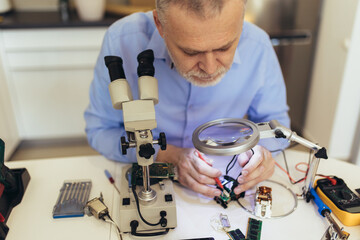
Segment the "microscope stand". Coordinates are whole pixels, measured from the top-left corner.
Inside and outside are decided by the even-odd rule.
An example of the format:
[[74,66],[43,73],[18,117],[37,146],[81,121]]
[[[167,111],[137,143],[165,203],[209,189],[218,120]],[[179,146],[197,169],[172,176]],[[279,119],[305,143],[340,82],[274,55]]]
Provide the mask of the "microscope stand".
[[[121,232],[131,232],[130,222],[134,220],[138,221],[139,225],[137,229],[138,232],[142,232],[158,230],[163,230],[167,228],[174,228],[177,226],[176,207],[173,185],[172,181],[170,179],[166,179],[162,180],[163,184],[161,188],[159,183],[157,184],[151,185],[151,188],[156,191],[157,197],[155,201],[148,205],[145,205],[140,202],[140,210],[141,214],[145,220],[151,223],[155,223],[159,222],[160,218],[160,211],[166,211],[167,226],[163,227],[159,225],[155,226],[150,226],[144,223],[139,216],[135,199],[133,194],[131,188],[129,188],[128,181],[125,180],[129,168],[125,168],[122,173],[121,179],[125,179],[121,182],[120,193],[121,191],[120,202],[120,206],[119,211],[120,221],[119,225]],[[142,186],[136,186],[136,191],[138,195],[141,190]]]

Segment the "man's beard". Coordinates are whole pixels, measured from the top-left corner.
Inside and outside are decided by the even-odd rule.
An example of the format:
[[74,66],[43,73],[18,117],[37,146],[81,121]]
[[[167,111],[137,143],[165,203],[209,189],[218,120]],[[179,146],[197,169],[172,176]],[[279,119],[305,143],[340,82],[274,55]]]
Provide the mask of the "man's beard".
[[172,56],[171,52],[168,50],[169,55],[172,60],[174,65],[181,76],[183,77],[189,82],[196,86],[203,87],[213,86],[219,83],[229,69],[222,66],[217,69],[216,72],[210,75],[202,71],[198,71],[192,70],[188,72],[184,72],[182,71],[177,67],[178,65],[177,63]]
[[223,66],[222,66],[217,69],[215,73],[211,74],[211,75],[204,72],[198,71],[193,70],[186,73],[179,72],[185,79],[191,83],[196,86],[203,87],[213,86],[219,83],[222,79],[228,70]]

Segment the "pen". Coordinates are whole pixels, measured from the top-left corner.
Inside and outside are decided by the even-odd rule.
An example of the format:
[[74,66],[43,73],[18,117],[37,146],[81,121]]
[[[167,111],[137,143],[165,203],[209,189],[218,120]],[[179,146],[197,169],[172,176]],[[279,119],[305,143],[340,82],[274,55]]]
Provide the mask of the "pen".
[[[199,158],[203,161],[210,166],[212,166],[212,164],[206,161],[203,157],[201,153],[200,153],[197,149],[196,152]],[[222,189],[224,189],[223,185],[222,184],[218,177],[215,177],[214,179],[219,187]]]
[[115,182],[113,178],[108,170],[103,171],[105,172],[105,174],[109,180],[110,182],[115,188],[119,194],[120,196],[120,192],[118,188],[116,187]]

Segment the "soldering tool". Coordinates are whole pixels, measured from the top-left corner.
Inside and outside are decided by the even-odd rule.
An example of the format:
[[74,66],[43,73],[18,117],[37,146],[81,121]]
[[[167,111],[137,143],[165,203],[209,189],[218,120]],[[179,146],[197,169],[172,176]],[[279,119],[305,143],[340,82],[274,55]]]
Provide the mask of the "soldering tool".
[[330,208],[326,205],[324,203],[320,198],[313,187],[312,189],[311,187],[310,192],[312,199],[318,207],[318,211],[320,215],[326,218],[330,225],[325,234],[323,239],[336,239],[345,240],[349,238],[350,234],[344,231],[343,230],[336,222],[332,217]]
[[[201,153],[200,152],[196,150],[197,156],[208,165],[211,166],[212,166],[212,164],[205,160]],[[224,189],[224,187],[218,177],[215,177],[214,179],[219,187],[222,189]]]

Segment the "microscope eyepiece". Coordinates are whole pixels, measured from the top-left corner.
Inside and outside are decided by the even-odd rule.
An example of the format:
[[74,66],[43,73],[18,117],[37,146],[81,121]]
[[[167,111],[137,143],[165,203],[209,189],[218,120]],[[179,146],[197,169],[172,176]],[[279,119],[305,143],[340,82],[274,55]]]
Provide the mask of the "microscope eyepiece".
[[106,67],[108,68],[109,73],[111,81],[113,81],[117,79],[126,79],[124,71],[123,66],[122,67],[123,62],[121,58],[117,56],[105,56],[104,58]]
[[153,65],[154,59],[154,54],[151,48],[140,53],[137,58],[139,64],[137,69],[138,77],[146,76],[150,76],[154,77],[155,71],[155,69]]

